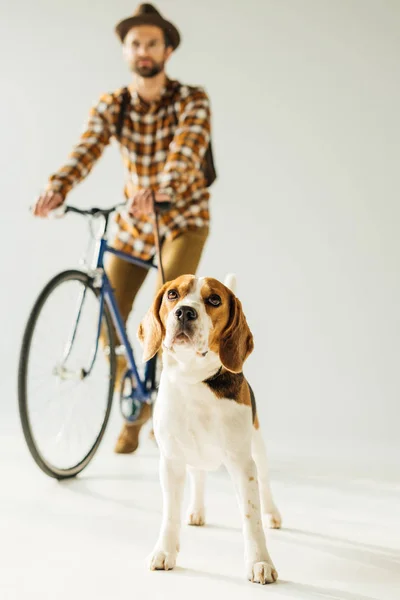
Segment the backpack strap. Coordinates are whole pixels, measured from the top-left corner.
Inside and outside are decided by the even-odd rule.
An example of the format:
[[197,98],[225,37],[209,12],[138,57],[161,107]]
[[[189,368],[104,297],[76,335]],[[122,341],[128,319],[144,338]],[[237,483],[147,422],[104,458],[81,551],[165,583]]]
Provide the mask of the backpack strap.
[[[210,187],[217,177],[213,154],[211,137],[205,153],[201,169],[205,178],[207,188]],[[173,105],[173,114],[176,126],[177,124],[178,126],[179,118],[175,110],[175,105]],[[192,92],[196,90],[197,88],[190,86],[186,86]]]
[[118,119],[116,127],[116,138],[120,139],[122,132],[126,110],[127,107],[130,101],[130,94],[129,90],[126,86],[125,88],[123,88],[121,96],[120,109],[118,116]]

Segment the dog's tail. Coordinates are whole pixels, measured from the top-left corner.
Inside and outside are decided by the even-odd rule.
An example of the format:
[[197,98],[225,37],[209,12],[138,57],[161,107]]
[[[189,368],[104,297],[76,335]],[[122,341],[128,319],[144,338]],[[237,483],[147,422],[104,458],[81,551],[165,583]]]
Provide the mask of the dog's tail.
[[236,289],[236,276],[233,274],[227,274],[224,281],[224,285],[234,293],[235,293]]

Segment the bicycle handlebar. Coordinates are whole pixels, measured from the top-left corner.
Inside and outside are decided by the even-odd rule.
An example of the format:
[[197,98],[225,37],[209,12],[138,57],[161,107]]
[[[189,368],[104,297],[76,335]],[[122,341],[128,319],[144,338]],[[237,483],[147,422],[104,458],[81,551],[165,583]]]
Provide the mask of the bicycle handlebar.
[[[85,216],[103,216],[108,218],[110,214],[117,210],[119,208],[125,206],[125,203],[120,203],[116,205],[107,209],[97,207],[93,207],[89,209],[82,209],[69,205],[64,205],[64,213],[72,212],[78,214]],[[160,202],[155,205],[157,210],[155,212],[159,213],[169,209],[173,204],[169,202]]]
[[[67,213],[73,213],[78,214],[84,216],[102,216],[106,219],[108,219],[110,215],[119,208],[125,206],[125,203],[120,203],[106,209],[98,207],[93,207],[89,209],[81,209],[77,207],[70,205],[62,205],[49,213],[49,218],[59,218],[63,217]],[[163,212],[171,208],[172,204],[171,202],[159,202],[155,204],[157,211],[155,212],[159,213]]]
[[110,214],[115,211],[120,207],[124,206],[124,204],[118,204],[114,206],[107,209],[105,209],[98,207],[93,207],[89,209],[81,209],[77,207],[70,205],[66,205],[59,208],[61,209],[55,209],[54,213],[63,209],[63,215],[69,212],[77,214],[84,216],[100,216],[109,217]]

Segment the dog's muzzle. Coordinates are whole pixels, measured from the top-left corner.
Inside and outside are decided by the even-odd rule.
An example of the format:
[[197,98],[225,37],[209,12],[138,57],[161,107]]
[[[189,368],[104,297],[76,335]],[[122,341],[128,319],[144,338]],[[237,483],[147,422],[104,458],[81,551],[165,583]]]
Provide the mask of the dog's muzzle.
[[179,347],[183,347],[186,349],[192,349],[198,354],[202,356],[206,356],[208,349],[207,336],[202,335],[201,330],[201,313],[198,309],[191,305],[182,305],[175,306],[175,308],[168,316],[164,346],[171,351],[175,344]]

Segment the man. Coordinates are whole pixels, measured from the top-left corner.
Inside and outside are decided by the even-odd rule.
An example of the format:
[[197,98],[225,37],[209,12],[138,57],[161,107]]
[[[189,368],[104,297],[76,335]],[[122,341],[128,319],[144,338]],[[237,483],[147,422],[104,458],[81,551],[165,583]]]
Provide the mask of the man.
[[[201,88],[190,88],[166,77],[165,65],[180,42],[180,34],[174,25],[163,18],[151,4],[141,4],[132,17],[123,20],[115,28],[122,43],[123,55],[133,73],[120,136],[118,132],[124,89],[102,95],[97,105],[92,108],[86,130],[64,166],[50,177],[46,190],[35,203],[34,212],[35,216],[44,217],[64,202],[69,191],[88,174],[107,144],[114,138],[118,139],[126,173],[125,196],[128,202],[129,216],[116,215],[118,229],[114,246],[145,260],[151,259],[155,253],[155,241],[153,231],[151,209],[151,189],[155,194],[156,202],[170,202],[172,207],[160,216],[160,233],[163,240],[162,257],[166,280],[171,280],[182,274],[195,274],[208,233],[209,219],[208,203],[209,195],[201,166],[210,140],[210,109],[208,97]],[[113,256],[106,267],[123,317],[127,321],[135,297],[145,279],[147,271]],[[138,446],[139,433],[142,426],[151,416],[151,407],[144,404],[138,420],[133,424],[124,424],[115,449],[119,453],[133,453]],[[118,364],[116,385],[119,390],[119,381],[126,368],[125,356],[117,356]]]

